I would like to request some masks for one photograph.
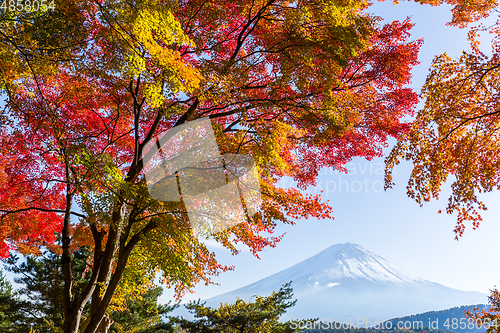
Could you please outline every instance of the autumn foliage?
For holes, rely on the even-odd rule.
[[[392,186],[392,168],[404,159],[413,162],[413,168],[408,185],[408,195],[420,204],[438,198],[442,188],[447,181],[451,181],[451,192],[445,211],[449,214],[457,214],[457,223],[455,229],[456,239],[464,234],[467,222],[471,223],[473,229],[477,228],[482,218],[480,212],[486,210],[486,205],[478,198],[479,193],[489,192],[500,188],[500,152],[498,127],[500,123],[499,105],[500,67],[500,27],[498,21],[492,25],[477,20],[490,16],[497,2],[486,3],[480,2],[476,4],[461,4],[456,7],[456,11],[466,13],[470,10],[472,14],[467,19],[464,15],[455,16],[451,23],[463,27],[474,21],[476,26],[469,26],[469,39],[472,51],[464,51],[458,59],[453,59],[445,53],[435,57],[421,95],[426,105],[418,111],[410,131],[400,138],[387,160],[386,187]],[[479,44],[481,35],[490,38],[491,54]]]
[[[488,296],[488,302],[489,308],[486,310],[482,310],[478,308],[474,308],[473,311],[467,311],[466,314],[467,318],[478,325],[483,327],[485,333],[491,333],[498,332],[498,323],[500,319],[500,293],[496,287],[490,291],[490,296]]]
[[[85,333],[105,330],[110,321],[106,314],[113,298],[133,289],[134,277],[161,275],[164,283],[180,294],[230,267],[220,265],[202,241],[193,236],[182,202],[160,202],[150,197],[144,179],[143,153],[149,143],[166,130],[202,117],[210,117],[221,153],[249,154],[256,161],[263,201],[261,210],[247,221],[212,236],[236,254],[235,242],[246,244],[255,255],[266,246],[274,246],[282,236],[272,236],[276,223],[293,223],[293,218],[330,218],[331,207],[318,196],[305,196],[297,189],[281,189],[277,182],[283,177],[294,177],[300,189],[315,183],[320,168],[328,167],[340,170],[354,157],[380,157],[389,137],[399,138],[411,126],[402,120],[413,113],[418,95],[407,87],[422,41],[410,41],[410,20],[380,25],[377,18],[367,13],[368,1],[232,1],[210,0],[82,1],[60,0],[53,12],[1,12],[0,17],[0,86],[7,98],[0,120],[0,255],[5,257],[9,252],[35,253],[43,246],[61,254],[64,279],[65,332],[77,332],[79,325]],[[88,268],[89,283],[82,286],[73,284],[72,252],[83,245],[90,246],[92,253]],[[82,308],[89,300],[92,306],[86,321],[82,324]]]

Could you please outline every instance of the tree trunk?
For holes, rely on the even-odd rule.
[[[96,333],[107,333],[114,322],[108,314],[106,314],[102,320],[97,330],[96,329]]]
[[[64,318],[64,327],[63,329],[65,333],[78,333],[78,331],[81,319],[81,313],[73,313]]]
[[[63,245],[62,268],[65,281],[64,290],[64,322],[63,327],[64,333],[77,333],[81,332],[102,333],[106,333],[109,329],[113,322],[106,312],[110,299],[105,302],[104,311],[102,305],[103,297],[100,286],[104,286],[107,290],[109,288],[116,254],[119,250],[125,206],[122,202],[119,202],[112,218],[116,228],[110,227],[106,247],[103,252],[98,244],[102,238],[102,233],[93,229],[93,234],[98,243],[96,244],[92,276],[88,284],[81,293],[77,289],[74,293],[72,289],[73,283],[73,279],[71,267],[71,255],[69,249],[70,245],[69,224],[69,209],[67,212],[64,220],[63,231]],[[80,330],[80,324],[83,311],[85,305],[89,300],[92,296],[91,312]],[[123,272],[119,272],[115,280],[111,282],[113,292],[107,297],[111,298]],[[67,207],[71,206],[72,195],[70,193],[67,197]]]
[[[125,214],[125,205],[122,201],[118,201],[112,216],[112,227],[109,228],[108,238],[101,263],[99,276],[97,280],[98,286],[93,290],[89,320],[86,327],[81,331],[87,333],[104,333],[108,331],[113,322],[106,312],[118,283],[121,279],[122,274],[128,258],[128,254],[124,260],[124,251],[120,247],[123,234],[123,226]],[[118,262],[115,270],[113,273],[113,267],[118,253]],[[100,288],[104,288],[105,292],[103,294]]]
[[[106,314],[102,320],[99,326],[95,332],[98,333],[107,333],[114,322],[108,314]],[[90,317],[88,317],[82,325],[82,326],[79,332],[84,332],[90,322]]]

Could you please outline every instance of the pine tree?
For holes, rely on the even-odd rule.
[[[197,318],[193,321],[177,317],[171,320],[180,325],[180,327],[190,333],[205,333],[220,332],[231,333],[235,332],[248,333],[260,332],[263,333],[285,333],[299,331],[292,328],[290,322],[283,323],[279,321],[280,316],[284,314],[288,308],[295,306],[296,300],[292,301],[293,291],[290,282],[283,285],[278,292],[274,292],[269,296],[254,296],[249,302],[239,299],[234,303],[230,304],[226,303],[221,305],[217,309],[207,306],[199,300],[196,302],[191,302],[184,306]]]
[[[23,321],[23,317],[22,313],[23,303],[19,298],[17,294],[13,289],[12,284],[7,279],[2,271],[0,269],[0,333],[19,333],[19,326]]]

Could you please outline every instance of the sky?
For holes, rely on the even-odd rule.
[[[488,294],[489,290],[500,284],[500,244],[497,240],[500,233],[500,193],[491,193],[481,196],[489,209],[482,214],[484,220],[476,231],[468,224],[465,234],[456,242],[453,231],[457,217],[436,213],[441,209],[445,209],[449,193],[449,183],[444,187],[440,200],[426,203],[421,207],[406,195],[406,187],[412,164],[402,163],[395,170],[394,180],[396,184],[392,190],[383,191],[384,160],[380,158],[368,162],[362,159],[356,159],[348,165],[349,174],[340,173],[327,169],[321,171],[316,188],[308,188],[307,193],[316,193],[323,188],[323,197],[333,208],[333,220],[321,220],[311,219],[297,221],[295,225],[278,225],[275,235],[285,234],[283,240],[274,248],[268,248],[259,254],[259,260],[243,247],[238,255],[234,256],[216,243],[208,243],[210,249],[215,252],[220,263],[235,266],[234,271],[226,272],[212,279],[220,286],[196,286],[195,293],[184,296],[183,302],[193,299],[204,299],[242,287],[300,262],[335,244],[350,242],[355,243],[381,256],[398,267],[413,275],[457,289],[482,292]],[[451,18],[451,7],[446,5],[435,7],[409,2],[394,5],[390,2],[374,3],[367,11],[383,17],[385,22],[405,19],[408,15],[415,25],[412,31],[412,39],[424,38],[424,42],[419,55],[420,65],[414,68],[411,86],[419,92],[434,56],[445,52],[452,57],[459,57],[462,51],[468,49],[467,31],[445,25]],[[160,301],[166,302],[172,298],[173,292],[166,290]],[[284,179],[283,186],[293,186],[293,181]],[[385,151],[386,155],[396,141],[392,140]]]

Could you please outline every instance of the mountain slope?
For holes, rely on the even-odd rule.
[[[483,310],[487,311],[491,306],[483,304],[479,304],[477,305],[461,306],[439,311],[431,311],[404,317],[396,318],[386,321],[392,324],[384,323],[384,327],[390,326],[393,327],[402,327],[406,324],[408,327],[410,322],[413,327],[427,328],[445,330],[451,330],[458,333],[480,333],[485,332],[489,325],[496,326],[495,322],[487,323],[480,321],[469,320],[465,315],[465,311],[475,312],[473,310],[476,306],[479,310]]]
[[[396,267],[383,258],[355,244],[348,243],[331,246],[318,254],[289,268],[242,288],[208,299],[206,304],[216,306],[223,302],[233,302],[237,298],[248,299],[254,295],[267,295],[279,289],[284,283],[291,281],[297,303],[282,319],[286,320],[294,318],[326,318],[338,321],[350,320],[363,326],[363,321],[379,321],[420,312],[442,309],[460,305],[486,303],[486,295],[476,292],[467,292],[454,289],[416,277]]]

